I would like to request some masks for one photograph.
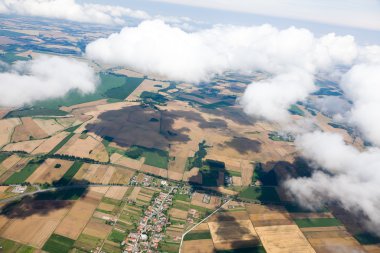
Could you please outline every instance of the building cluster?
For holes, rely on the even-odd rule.
[[[169,222],[167,216],[168,210],[172,204],[173,198],[173,189],[168,192],[169,193],[160,192],[157,197],[153,200],[151,205],[146,208],[144,215],[140,220],[138,224],[137,231],[129,233],[127,237],[121,245],[125,246],[124,253],[151,252],[158,252],[159,242],[164,239],[164,235],[165,229]]]

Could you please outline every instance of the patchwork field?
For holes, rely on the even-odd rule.
[[[297,252],[301,253],[314,253],[316,252],[311,246],[308,241],[303,234],[296,225],[280,225],[278,226],[273,226],[255,227],[256,231],[262,243],[265,248],[266,252],[271,253],[293,253]]]
[[[50,184],[54,182],[54,181],[58,181],[69,169],[73,164],[75,162],[71,161],[56,159],[48,159],[43,163],[41,164],[31,176],[27,178],[27,181],[31,183],[48,183]]]

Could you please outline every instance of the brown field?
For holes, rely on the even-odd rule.
[[[309,228],[302,228],[301,230],[310,243],[317,253],[324,253],[349,252],[365,252],[361,245],[358,242],[358,241],[349,234],[344,227],[311,227]]]
[[[218,221],[222,222],[226,221],[245,220],[249,220],[249,217],[246,211],[235,211],[233,212],[218,212],[211,216],[208,220],[208,222],[218,222]]]
[[[254,172],[253,165],[249,162],[251,161],[243,160],[242,159],[241,166],[241,171],[242,185],[245,186],[249,186],[252,182],[252,177]]]
[[[138,196],[139,193],[141,189],[141,187],[134,187],[133,191],[131,193],[128,197],[129,200],[131,200],[135,201]]]
[[[26,118],[21,118],[21,120],[22,124],[15,127],[14,132],[12,136],[12,141],[15,142],[26,141],[32,139],[30,138],[37,139],[42,139],[48,137],[49,135],[35,123],[31,117],[24,117]]]
[[[152,198],[152,196],[149,196],[141,194],[141,191],[137,198],[137,200],[141,200],[146,202],[150,202]]]
[[[44,154],[49,152],[65,138],[69,133],[65,132],[61,132],[47,139],[40,145],[34,150],[33,150],[32,154]]]
[[[167,170],[160,168],[144,164],[143,164],[141,168],[142,173],[143,172],[152,174],[166,178],[167,178]]]
[[[114,218],[114,216],[113,215],[102,213],[104,212],[95,211],[93,215],[94,218],[98,218],[104,220],[109,220]]]
[[[249,214],[249,217],[255,227],[265,226],[280,225],[290,225],[294,224],[291,217],[287,211],[282,207],[278,206],[271,206],[256,204],[246,204],[246,209]]]
[[[210,203],[204,203],[203,200],[205,194],[197,192],[194,192],[192,196],[191,203],[191,204],[201,206],[210,209],[214,209],[220,205],[221,203],[221,201],[219,197],[215,196],[211,196]]]
[[[171,210],[170,208],[169,215],[172,217],[184,220],[186,220],[188,213],[187,211],[179,210],[181,209],[172,208]]]
[[[111,184],[127,184],[130,182],[130,178],[134,175],[134,171],[128,169],[120,168],[115,167],[115,171],[112,176],[109,182]],[[111,165],[109,168],[112,167]]]
[[[9,169],[11,168],[19,162],[22,158],[16,154],[14,154],[12,155],[6,159],[1,163],[1,167],[6,168],[4,169]]]
[[[380,253],[380,244],[375,244],[377,245],[365,245],[361,246],[365,249],[365,252],[370,253]]]
[[[34,183],[51,183],[60,179],[66,172],[71,166],[74,162],[72,161],[56,159],[49,158],[35,170],[33,174],[28,177],[27,182]],[[61,168],[55,168],[53,167],[57,164],[61,164]]]
[[[66,129],[67,128],[73,126],[73,124],[76,125],[77,119],[74,117],[62,117],[60,118],[56,118],[56,121]]]
[[[49,210],[51,207],[51,202],[48,204],[40,201],[39,208],[39,214],[34,214],[25,218],[17,218],[10,220],[9,218],[7,224],[3,228],[1,233],[1,237],[16,241],[21,243],[31,245],[37,248],[41,248],[53,232],[62,219],[66,214],[69,211],[70,205],[67,205],[67,207],[57,209]],[[1,218],[3,225],[6,219],[7,220],[4,216],[1,216]],[[43,208],[46,207],[46,212],[44,215]]]
[[[18,118],[14,118],[10,119],[1,119],[0,122],[0,147],[4,146],[5,145],[11,141],[13,132],[16,126],[17,126],[22,123],[21,122]]]
[[[98,238],[105,239],[111,231],[112,230],[112,226],[106,224],[102,221],[97,219],[92,218],[94,219],[91,219],[83,231],[84,234],[90,235]]]
[[[105,197],[106,197],[118,200],[122,200],[125,194],[129,187],[123,186],[111,186],[107,192],[106,191]]]
[[[107,99],[102,99],[100,100],[92,101],[90,102],[73,105],[68,107],[64,106],[60,107],[60,110],[67,111],[65,112],[70,112],[74,110],[85,108],[87,108],[87,107],[92,109],[97,106],[107,104]]]
[[[31,153],[37,148],[46,140],[42,139],[41,139],[39,140],[24,141],[13,143],[11,143],[5,146],[2,150],[5,151],[23,151],[29,153]]]
[[[140,99],[140,96],[143,91],[149,91],[154,92],[159,90],[159,89],[165,88],[169,86],[169,83],[160,81],[155,81],[147,79],[145,79],[125,100],[132,101]],[[156,87],[153,85],[157,85],[158,84],[162,85],[162,88],[160,87]]]
[[[136,170],[140,170],[144,162],[144,159],[137,160],[129,158],[117,153],[115,153],[111,155],[110,161],[115,164],[119,165]]]
[[[103,195],[102,193],[97,192],[93,191],[89,191],[85,197],[75,202],[72,208],[59,225],[55,231],[55,233],[76,240],[79,236],[93,214],[99,202]]]
[[[1,165],[0,163],[0,182],[2,182],[4,181],[15,172],[20,170],[26,165],[29,160],[29,158],[22,158],[17,155],[12,155],[3,161]]]
[[[144,74],[131,70],[127,69],[120,69],[113,72],[115,72],[115,73],[128,76],[128,77],[132,77],[143,78],[144,76]]]
[[[209,227],[207,222],[203,222],[205,223],[202,223],[197,226],[192,230],[194,231],[209,231]]]
[[[333,214],[328,212],[321,212],[319,213],[315,212],[312,212],[308,213],[290,213],[290,216],[294,219],[298,219],[315,218],[334,218]]]
[[[195,183],[201,184],[202,182],[202,177],[200,173],[199,172],[199,168],[193,168],[189,171],[184,172],[183,181],[190,182],[188,181]]]
[[[33,121],[46,133],[50,136],[64,129],[64,126],[60,125],[55,119],[40,119],[34,118]]]
[[[234,176],[232,178],[232,184],[235,186],[242,186],[242,177],[238,177]]]
[[[229,221],[224,221],[208,222],[213,242],[216,249],[221,250],[242,248],[247,247],[251,247],[255,246],[259,244],[259,239],[252,224],[250,220],[233,220]],[[230,232],[233,231],[233,233]]]
[[[215,251],[213,241],[210,239],[205,239],[203,240],[196,240],[184,241],[182,246],[182,250],[181,251],[185,253],[214,253]]]
[[[314,253],[316,252],[311,246],[305,237],[300,230],[297,225],[282,225],[278,226],[274,226],[256,227],[256,231],[259,236],[262,243],[265,248],[267,253]]]
[[[104,146],[101,142],[90,136],[85,137],[84,139],[80,138],[81,134],[76,134],[56,153],[61,154],[68,155],[85,158],[88,158],[102,162],[107,162],[109,158],[106,150]]]
[[[128,183],[133,174],[131,171],[124,169],[117,168],[113,166],[104,165],[96,164],[89,164],[85,163],[75,175],[74,178],[79,181],[84,180],[93,183],[101,184],[118,183]]]
[[[116,208],[115,207],[114,205],[101,202],[98,206],[98,210],[99,209],[107,211],[112,211]]]

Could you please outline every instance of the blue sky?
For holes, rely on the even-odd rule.
[[[137,0],[81,0],[81,2],[87,2],[118,5],[136,9],[144,10],[153,15],[176,16],[185,16],[211,24],[219,23],[241,25],[256,25],[267,23],[283,28],[291,26],[304,27],[309,29],[318,35],[330,32],[334,32],[341,35],[348,34],[354,35],[360,43],[380,43],[380,0],[307,0],[232,0]],[[232,2],[234,6],[230,6]]]

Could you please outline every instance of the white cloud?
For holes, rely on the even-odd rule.
[[[260,82],[250,84],[247,88],[243,96],[240,101],[246,113],[253,116],[266,118],[267,120],[285,123],[289,120],[289,113],[287,109],[296,101],[303,101],[315,88],[313,81],[313,76],[304,71],[295,71],[287,74],[281,74],[269,80],[265,80]]]
[[[360,151],[353,147],[346,144],[341,136],[337,134],[317,132],[303,134],[296,141],[297,146],[304,157],[323,167],[324,171],[317,170],[310,178],[301,178],[288,180],[285,185],[296,199],[305,206],[313,208],[331,202],[338,202],[347,210],[365,217],[368,226],[380,235],[379,224],[380,226],[380,214],[378,211],[380,207],[380,188],[378,187],[380,182],[380,148],[372,148],[365,151]]]
[[[1,106],[20,106],[40,100],[51,98],[63,97],[67,92],[73,89],[77,89],[83,93],[89,93],[94,91],[98,80],[98,78],[93,69],[83,62],[72,59],[54,56],[42,56],[29,61],[21,62],[17,62],[13,65],[8,67],[7,71],[0,74],[0,88],[1,92],[0,103]]]
[[[103,24],[124,24],[125,22],[124,18],[129,17],[139,19],[147,19],[151,17],[146,12],[139,10],[133,10],[128,8],[117,6],[93,4],[82,4],[78,3],[74,0],[0,0],[0,13],[4,13],[52,18],[71,20],[72,21],[85,22]]]
[[[311,0],[284,0],[280,1],[274,0],[212,0],[152,0],[154,1],[200,7],[245,13],[249,13],[261,15],[287,18],[311,21],[330,24],[353,27],[376,30],[380,30],[380,2],[376,0],[347,0],[343,2],[339,0],[321,0],[317,1]]]
[[[306,98],[309,93],[314,90],[313,79],[314,74],[322,71],[329,72],[336,66],[351,64],[358,56],[357,46],[352,36],[337,36],[332,33],[317,39],[309,30],[292,28],[281,30],[269,25],[255,26],[219,26],[195,32],[187,32],[158,20],[143,21],[138,27],[125,27],[118,33],[113,34],[107,38],[97,40],[89,44],[86,49],[86,56],[96,61],[113,65],[121,65],[133,68],[142,72],[159,74],[175,80],[181,80],[191,82],[197,82],[208,79],[214,75],[229,71],[245,71],[262,70],[270,73],[275,76],[270,80],[252,84],[247,90],[242,100],[245,109],[249,114],[272,120],[285,119],[286,111],[291,104]]]
[[[363,63],[356,65],[345,74],[342,79],[341,86],[346,95],[352,100],[353,104],[350,114],[350,121],[358,127],[367,139],[380,146],[380,68],[380,64]]]

